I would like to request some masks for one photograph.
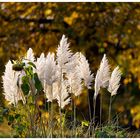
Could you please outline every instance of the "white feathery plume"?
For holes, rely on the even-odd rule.
[[[53,86],[53,83],[57,81],[58,77],[57,71],[57,67],[56,63],[54,59],[54,53],[50,54],[49,52],[46,58],[46,62],[44,68],[45,66],[44,81],[45,81],[44,90],[48,99],[48,101],[52,101],[54,97],[52,90]]]
[[[68,75],[67,74],[69,70],[68,71],[69,64],[67,63],[70,63],[70,60],[73,54],[70,50],[69,47],[69,43],[67,41],[67,37],[66,39],[65,35],[63,35],[61,41],[60,39],[60,44],[58,46],[56,56],[57,68],[58,76],[59,80],[58,78],[58,84],[59,88],[58,93],[56,96],[58,101],[59,106],[62,108],[69,103],[70,99],[68,99],[70,98],[66,99],[68,95],[67,88],[66,80],[64,80],[64,75]]]
[[[70,73],[68,76],[69,91],[69,93],[71,93],[75,95],[75,96],[79,96],[81,94],[82,88],[82,81],[79,75],[78,71],[73,72],[75,73]]]
[[[18,102],[18,101],[23,99],[21,91],[17,84],[19,79],[20,73],[21,72],[17,72],[13,70],[12,69],[12,64],[10,60],[9,60],[5,67],[6,68],[3,77],[2,75],[3,83],[4,93],[3,93],[5,96],[5,98],[8,102],[9,100],[10,105],[12,102],[15,106]]]
[[[108,86],[110,77],[110,67],[108,63],[108,60],[105,54],[104,55],[99,68],[96,75],[95,80],[95,86],[94,84],[95,91],[94,98],[96,98],[99,92],[100,88],[106,88]]]
[[[53,84],[57,79],[57,67],[56,63],[54,59],[54,53],[50,54],[49,52],[46,58],[45,71],[45,82],[49,85]]]
[[[44,53],[42,53],[38,59],[37,57],[37,61],[35,63],[36,67],[36,71],[38,75],[40,80],[41,80],[43,86],[44,84],[44,79],[45,69],[46,59]]]
[[[28,61],[34,62],[35,60],[34,54],[32,49],[30,48],[29,48],[25,57],[25,59],[30,60]]]
[[[85,86],[89,89],[91,88],[91,86],[93,78],[93,74],[91,74],[91,71],[89,67],[89,64],[85,56],[81,53],[80,54],[80,61],[78,62],[80,62],[78,67],[79,73],[81,77],[84,81]]]
[[[111,97],[112,96],[117,94],[117,91],[120,85],[121,73],[121,72],[118,66],[113,70],[113,71],[111,75],[111,77],[109,81],[108,91],[111,93]]]
[[[97,96],[101,87],[99,74],[99,70],[98,69],[95,79],[94,89],[95,88],[94,98],[95,100]]]
[[[80,59],[80,53],[78,52],[74,54],[70,57],[69,62],[65,64],[66,68],[66,72],[68,73],[72,73],[75,72],[75,68],[76,68],[78,64],[79,66],[80,61],[79,63]]]
[[[72,55],[72,54],[69,48],[69,43],[67,41],[67,37],[66,39],[65,35],[63,35],[59,45],[57,49],[57,55],[56,53],[57,58],[56,59],[57,63],[61,69],[66,69],[66,64],[69,62]]]
[[[80,95],[82,90],[82,86],[81,82],[82,82],[81,78],[79,74],[78,68],[79,60],[80,60],[79,53],[74,54],[70,59],[70,62],[66,64],[67,66],[67,74],[66,72],[68,87],[69,93],[71,93],[75,95],[76,96]]]
[[[66,105],[70,103],[70,100],[71,100],[68,93],[68,95],[67,86],[65,84],[66,81],[64,81],[61,83],[61,88],[63,88],[61,89],[61,95],[58,93],[58,94],[56,94],[56,97],[58,104],[63,109]],[[58,85],[59,86],[59,85]],[[59,87],[58,87],[59,88]]]
[[[53,83],[53,91],[54,99],[58,99],[56,97],[61,94],[59,93],[60,89],[60,81],[57,81]]]
[[[53,86],[54,88],[53,84],[51,85],[49,85],[45,84],[44,93],[45,91],[46,98],[48,99],[48,103],[49,101],[52,102],[52,100],[53,100],[55,96],[54,97],[54,93]],[[55,88],[56,88],[56,87],[55,86]]]

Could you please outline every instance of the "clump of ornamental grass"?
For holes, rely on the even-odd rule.
[[[93,120],[90,115],[90,122],[80,122],[78,126],[77,121],[77,117],[75,100],[82,92],[83,88],[92,89],[93,79],[94,81],[93,74],[90,69],[88,61],[84,55],[80,52],[74,53],[70,50],[69,45],[67,38],[63,35],[58,46],[56,53],[49,53],[46,55],[42,53],[39,58],[35,58],[34,54],[32,49],[30,47],[23,59],[14,61],[15,60],[9,60],[5,67],[5,71],[2,77],[3,81],[4,94],[5,98],[8,102],[14,113],[14,114],[7,118],[11,121],[13,129],[17,130],[21,137],[68,137],[69,134],[71,138],[72,137],[84,137],[83,134],[84,131],[88,132],[87,138],[91,136],[89,132],[93,131],[95,134],[95,128],[93,129],[94,126],[96,99],[98,95],[101,88],[107,88],[110,93],[111,93],[111,97],[116,94],[120,84],[119,84],[121,76],[120,72],[119,67],[116,67],[110,75],[110,67],[106,56],[105,54],[101,62],[100,67],[96,75],[95,79],[94,108],[94,116]],[[69,122],[71,121],[66,118],[66,113],[68,106],[71,106],[73,113],[71,117],[73,121]],[[111,118],[111,103],[110,101],[109,114],[109,121]],[[101,104],[100,115],[102,111],[102,98],[101,100]],[[45,114],[42,113],[41,105],[45,111]],[[41,104],[39,101],[40,97],[42,100]],[[66,127],[71,125],[69,124],[72,123],[71,127]],[[91,111],[89,106],[89,113]]]
[[[99,93],[101,88],[106,88],[111,94],[110,98],[109,111],[109,116],[108,121],[110,124],[111,118],[111,110],[112,96],[116,95],[117,93],[118,88],[119,90],[121,76],[121,72],[119,68],[119,66],[118,66],[114,69],[112,73],[110,71],[110,66],[107,58],[105,54],[104,55],[102,59],[101,63],[96,75],[95,79],[94,90],[95,88],[94,99],[94,119],[95,117],[95,113],[96,103],[96,99]],[[101,93],[100,106],[100,124],[101,126],[102,108],[102,95]]]

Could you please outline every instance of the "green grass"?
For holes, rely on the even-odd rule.
[[[66,126],[63,130],[63,135],[62,137],[68,138],[72,137],[83,138],[91,137],[98,138],[136,138],[140,137],[140,132],[139,130],[131,132],[126,129],[122,128],[114,123],[108,124],[109,123],[105,124],[101,127],[100,126],[96,126],[92,131],[89,131],[88,126],[77,125],[76,129],[76,133],[73,134],[73,130],[70,128]],[[8,125],[7,122],[4,122],[4,123],[0,125],[0,138],[7,138],[12,137],[12,133],[11,129]],[[60,130],[57,128],[55,128],[53,133],[53,137],[56,138],[60,137]],[[41,135],[37,135],[36,137],[42,137]]]

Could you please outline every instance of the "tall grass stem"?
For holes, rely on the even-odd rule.
[[[92,128],[93,132],[92,130],[92,136],[94,131],[95,133],[95,124],[96,118],[95,120],[96,114],[96,98],[93,99],[94,105],[94,110],[93,114],[94,112],[93,117],[93,122],[94,126],[92,126],[93,130]]]
[[[76,127],[76,106],[75,101],[76,99],[74,95],[74,126],[75,138],[77,134],[76,130],[77,132]]]
[[[90,102],[89,91],[88,94],[88,101],[89,111],[90,123],[92,119],[91,114],[91,109]]]
[[[101,127],[102,119],[102,106],[103,98],[101,93],[100,96],[100,125]]]
[[[112,96],[110,96],[110,100],[109,109],[109,116],[108,121],[110,124],[111,120],[111,106],[112,100]]]
[[[94,124],[95,123],[96,111],[96,99],[94,99],[94,110],[93,119]]]
[[[53,100],[51,103],[51,123],[50,121],[51,125],[51,129],[50,127],[51,131],[51,139],[53,136]],[[53,96],[53,85],[51,85],[51,93]]]
[[[90,119],[89,117],[90,122],[89,129],[89,137],[91,133],[91,125],[92,121],[91,112],[90,100],[89,91],[88,93],[88,103],[89,111],[89,115]]]

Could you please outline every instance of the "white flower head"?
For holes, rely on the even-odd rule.
[[[4,93],[3,93],[5,96],[5,98],[8,102],[9,100],[10,105],[12,102],[15,106],[17,104],[19,100],[23,100],[23,98],[20,88],[18,86],[18,82],[20,79],[19,80],[20,74],[20,72],[14,71],[12,68],[13,65],[12,64],[10,60],[9,60],[5,67],[6,68],[3,77],[2,75],[3,83]]]
[[[46,99],[47,97],[48,101],[52,102],[54,98],[54,93],[53,86],[54,88],[53,84],[51,85],[47,85],[46,83],[44,90],[44,91],[46,95]]]
[[[49,85],[53,84],[57,79],[57,68],[56,61],[54,59],[54,53],[50,54],[49,52],[46,59],[46,63],[44,67],[45,67],[45,82]]]
[[[29,61],[34,62],[35,60],[34,54],[32,49],[30,48],[29,48],[25,57],[26,60]]]
[[[117,91],[120,85],[121,74],[121,70],[120,72],[118,65],[113,71],[111,75],[111,77],[109,81],[109,85],[108,90],[111,94],[111,96],[118,94],[117,93]]]
[[[68,84],[67,83],[68,87],[69,93],[71,93],[75,95],[75,96],[79,96],[81,93],[83,87],[82,86],[82,81],[79,71],[78,66],[80,62],[79,62],[80,60],[79,53],[75,53],[70,59],[70,61],[71,62],[67,63],[67,71],[66,73]]]
[[[90,69],[89,64],[85,56],[81,53],[80,54],[80,59],[78,69],[80,73],[78,73],[82,76],[81,77],[84,81],[85,86],[89,89],[91,88],[91,86],[93,78],[93,74],[91,74],[91,70]]]
[[[41,53],[40,57],[36,59],[38,60],[35,62],[36,67],[36,71],[38,75],[40,80],[41,80],[43,86],[44,82],[45,71],[46,59],[44,53]]]
[[[80,53],[76,52],[78,53],[73,54],[70,58],[68,63],[66,63],[65,67],[66,65],[66,73],[71,73],[75,72],[75,68],[79,65],[80,61]]]
[[[71,93],[75,95],[75,96],[79,96],[80,95],[83,88],[82,85],[82,81],[79,75],[78,71],[73,72],[75,73],[71,73],[67,76],[70,77],[68,79],[69,89],[69,93]]]
[[[57,59],[56,60],[58,65],[62,68],[65,69],[66,65],[65,64],[69,62],[72,55],[72,54],[69,48],[69,43],[67,41],[67,37],[66,39],[65,35],[63,35],[59,45],[57,49],[57,55],[56,53]]]
[[[53,89],[53,84],[58,80],[57,67],[54,57],[54,53],[50,54],[52,53],[48,53],[47,57],[46,58],[44,68],[45,66],[44,81],[44,89],[46,96],[48,99],[48,101],[52,101],[54,99],[54,95],[53,91],[52,87]]]
[[[95,91],[94,98],[96,98],[99,92],[100,88],[104,88],[108,87],[110,76],[110,67],[108,63],[108,60],[105,54],[104,55],[99,68],[96,75],[95,80],[95,86],[94,84]]]
[[[67,86],[65,84],[66,81],[63,81],[61,84],[62,89],[61,90],[61,94],[57,94],[56,96],[57,102],[58,100],[58,105],[63,109],[65,106],[69,104],[71,99],[70,98],[67,90]],[[59,86],[59,85],[58,84],[58,86]]]

